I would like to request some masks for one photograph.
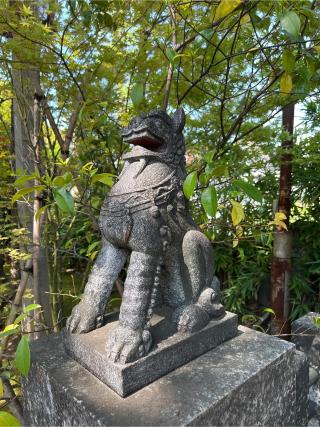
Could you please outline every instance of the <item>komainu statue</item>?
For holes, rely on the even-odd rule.
[[[182,187],[186,174],[184,137],[182,132],[185,124],[185,114],[181,108],[171,117],[163,111],[152,111],[134,118],[123,132],[123,140],[133,145],[132,150],[123,156],[124,168],[117,182],[107,196],[102,207],[100,217],[100,225],[103,241],[103,245],[87,283],[82,300],[73,310],[67,322],[67,330],[71,333],[85,333],[101,326],[107,302],[115,282],[126,261],[130,257],[125,284],[118,325],[106,339],[106,350],[108,358],[115,362],[122,363],[131,362],[147,354],[152,347],[152,336],[150,330],[150,319],[156,306],[165,305],[172,308],[172,319],[178,331],[190,333],[205,327],[212,318],[224,315],[224,309],[219,300],[219,288],[213,270],[213,254],[210,242],[198,229],[189,212],[188,203],[183,194]]]

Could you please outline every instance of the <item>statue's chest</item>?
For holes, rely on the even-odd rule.
[[[109,194],[111,196],[126,194],[143,191],[152,187],[156,187],[173,174],[171,168],[166,164],[159,162],[148,162],[144,159],[136,161],[129,164],[122,173],[118,182],[113,187]]]

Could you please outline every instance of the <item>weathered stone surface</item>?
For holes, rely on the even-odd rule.
[[[32,344],[32,365],[30,374],[24,383],[26,425],[121,426],[158,426],[201,425],[224,426],[268,426],[297,425],[297,411],[301,401],[297,399],[296,383],[297,379],[294,346],[290,343],[241,327],[239,335],[161,378],[126,398],[121,398],[65,353],[59,336],[44,338]]]
[[[106,355],[112,362],[125,364],[130,363],[146,355],[152,347],[153,340],[149,323],[155,308],[164,304],[176,311],[171,319],[179,332],[194,332],[205,327],[211,319],[220,317],[224,312],[224,308],[220,303],[220,294],[214,273],[212,244],[196,225],[191,215],[188,202],[182,190],[186,174],[183,130],[185,123],[185,112],[180,108],[170,117],[165,111],[155,110],[136,116],[122,132],[123,141],[135,146],[123,156],[124,166],[117,182],[107,194],[101,210],[99,223],[102,236],[102,248],[86,284],[81,303],[74,307],[65,325],[69,332],[77,334],[91,331],[100,326],[112,288],[127,259],[129,260],[120,310],[119,323],[108,336],[108,351]]]
[[[320,313],[311,312],[306,315],[292,322],[292,342],[294,342],[299,350],[303,351],[307,356],[310,364],[317,368],[318,372],[320,369],[320,328],[314,323],[313,318],[316,317],[320,317]]]
[[[296,409],[296,425],[305,425],[309,417],[308,409],[309,405],[308,399],[309,387],[309,366],[308,361],[306,355],[302,352],[295,350],[294,357],[293,359],[296,367],[296,400],[297,404]]]
[[[117,327],[118,321],[108,323],[103,327],[86,334],[72,334],[64,333],[64,342],[67,353],[89,370],[103,382],[109,386],[121,396],[125,396],[145,386],[151,382],[204,353],[236,335],[238,326],[237,315],[228,312],[221,320],[212,320],[206,327],[199,331],[191,334],[185,333],[176,333],[172,335],[172,324],[164,316],[169,314],[165,313],[154,317],[151,329],[155,348],[144,357],[131,363],[122,364],[113,362],[107,357],[106,340],[113,329]]]
[[[320,382],[319,378],[320,368],[320,328],[314,323],[314,318],[320,316],[320,313],[311,312],[306,315],[299,318],[292,323],[292,340],[296,345],[298,349],[304,353],[308,361],[309,370],[308,377],[309,381],[308,408],[308,416],[310,420],[308,425],[319,425],[320,419]]]

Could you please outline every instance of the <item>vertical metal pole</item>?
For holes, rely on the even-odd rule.
[[[292,236],[291,232],[279,227],[274,234],[273,253],[271,272],[271,306],[275,313],[275,318],[272,323],[272,332],[276,334],[285,334],[290,333],[290,325],[288,321],[289,311],[289,285],[291,274],[292,260]],[[283,130],[287,132],[287,136],[283,141],[281,146],[282,150],[280,170],[279,195],[277,211],[282,212],[286,215],[285,223],[289,229],[289,221],[291,204],[290,200],[292,184],[292,155],[293,141],[294,119],[294,103],[283,107],[282,120]]]

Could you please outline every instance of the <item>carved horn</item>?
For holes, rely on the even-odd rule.
[[[176,110],[172,118],[173,119],[174,129],[176,133],[181,132],[182,132],[183,129],[185,125],[186,117],[183,108],[180,108]]]

